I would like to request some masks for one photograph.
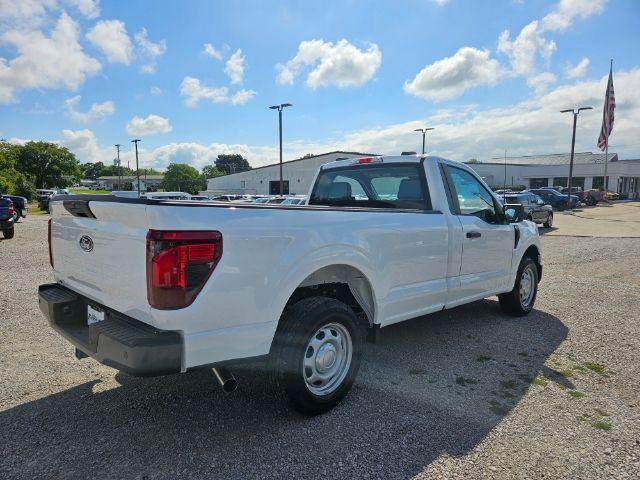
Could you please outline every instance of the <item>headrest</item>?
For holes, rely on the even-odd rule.
[[[406,179],[402,180],[399,187],[398,196],[398,200],[418,200],[422,199],[422,194],[421,187],[419,179]]]

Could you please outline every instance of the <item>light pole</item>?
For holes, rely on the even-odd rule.
[[[138,197],[140,197],[140,177],[139,172],[138,151],[138,143],[142,140],[138,139],[135,139],[130,142],[134,143],[135,147],[136,167],[137,183],[137,187]]]
[[[117,151],[117,162],[118,174],[117,172],[118,178],[118,190],[122,189],[121,188],[121,177],[120,158],[120,150],[121,144],[115,144],[114,146],[116,147]]]
[[[426,132],[430,130],[434,130],[436,128],[434,127],[428,127],[424,128],[420,128],[413,130],[416,132],[421,132],[422,134],[422,155],[425,155],[425,146]]]
[[[507,172],[507,150],[505,147],[504,154],[504,189],[506,195]]]
[[[282,152],[282,112],[284,108],[292,106],[292,104],[286,103],[282,103],[284,104],[269,106],[270,109],[278,111],[279,127],[279,194],[283,196],[283,187]]]
[[[573,113],[573,122],[572,139],[570,161],[569,173],[568,180],[568,192],[567,209],[572,211],[571,199],[572,191],[571,193],[572,181],[573,167],[574,159],[575,141],[577,118],[580,111],[592,109],[594,107],[580,107],[572,109],[566,109],[559,112],[562,113]]]

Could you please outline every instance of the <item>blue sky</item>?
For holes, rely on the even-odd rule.
[[[436,126],[428,140],[429,152],[459,160],[502,155],[505,147],[513,155],[563,152],[569,149],[571,119],[556,112],[579,103],[592,105],[595,111],[583,114],[579,125],[578,150],[595,151],[610,57],[614,59],[614,80],[618,105],[611,149],[628,158],[640,158],[640,59],[636,51],[640,41],[640,3],[636,0],[445,1],[367,2],[268,2],[41,0],[0,0],[0,135],[14,141],[45,138],[66,145],[83,161],[111,161],[114,143],[126,144],[124,158],[129,158],[129,139],[142,138],[142,164],[162,168],[170,162],[184,162],[199,167],[212,162],[218,153],[242,152],[255,167],[277,160],[277,122],[271,104],[290,101],[295,106],[285,111],[285,158],[339,149],[393,154],[420,147],[420,138],[411,131],[422,125]]]

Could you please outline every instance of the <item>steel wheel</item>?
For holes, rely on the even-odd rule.
[[[547,219],[546,226],[548,227],[552,227],[553,221],[553,215],[551,214],[549,214]]]
[[[521,305],[526,308],[531,303],[534,293],[535,289],[535,285],[534,274],[531,269],[531,266],[527,266],[523,271],[521,276],[520,283],[519,293]]]
[[[353,344],[349,330],[339,323],[328,323],[317,330],[315,334],[311,336],[307,344],[303,361],[302,371],[306,385],[310,392],[318,396],[328,396],[341,386],[350,369],[353,352]]]

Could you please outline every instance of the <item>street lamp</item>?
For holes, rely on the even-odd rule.
[[[572,211],[571,198],[571,194],[572,180],[574,157],[575,141],[577,118],[579,113],[584,110],[589,110],[594,107],[580,107],[573,109],[566,109],[559,112],[562,113],[573,113],[573,124],[572,139],[570,161],[569,173],[568,180],[568,193],[567,208]]]
[[[139,139],[135,139],[130,142],[134,143],[135,147],[136,166],[137,184],[138,197],[140,197],[140,177],[139,173],[138,152],[138,142],[142,141]]]
[[[425,128],[420,128],[413,130],[416,132],[421,132],[422,134],[422,155],[425,155],[425,142],[426,132],[430,130],[434,130],[436,128],[434,127],[429,127]]]
[[[283,185],[282,154],[282,112],[284,108],[293,106],[289,103],[282,103],[284,104],[270,106],[269,109],[276,110],[278,111],[279,127],[279,194],[283,196]]]

